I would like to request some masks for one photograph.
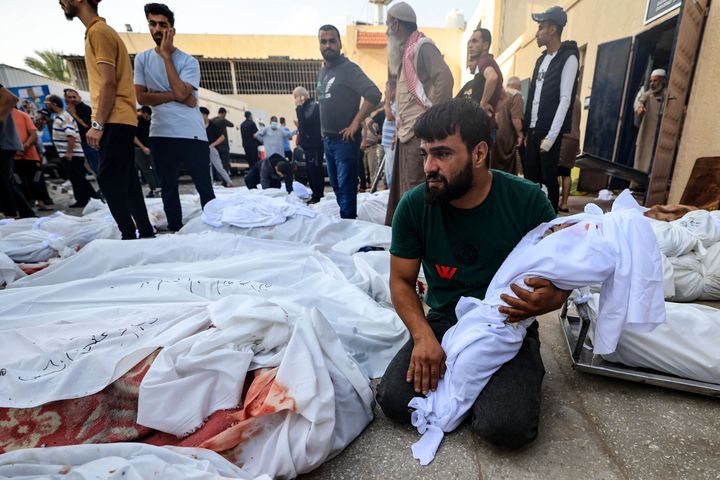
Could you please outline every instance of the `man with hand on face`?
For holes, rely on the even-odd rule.
[[[149,3],[144,8],[151,35],[158,47],[139,53],[135,59],[135,88],[139,103],[153,108],[150,130],[152,156],[161,182],[161,194],[170,232],[178,231],[183,226],[178,187],[179,166],[181,162],[192,178],[203,207],[206,203],[215,198],[208,166],[210,162],[208,142],[204,122],[198,106],[197,96],[200,80],[199,61],[174,46],[174,14],[165,4]]]
[[[324,153],[327,164],[328,176],[339,206],[341,218],[357,218],[357,189],[358,185],[361,132],[362,123],[381,101],[381,92],[377,87],[357,65],[349,60],[341,53],[342,45],[339,32],[333,25],[322,25],[319,30],[318,35],[320,51],[324,59],[324,63],[318,75],[317,90],[317,98],[320,105],[320,115],[324,147]]]
[[[154,237],[154,230],[149,220],[135,166],[133,143],[137,126],[136,97],[132,81],[132,71],[126,47],[116,32],[106,24],[104,19],[98,16],[98,0],[60,0],[60,4],[68,21],[78,17],[87,28],[85,36],[85,59],[94,113],[86,138],[89,146],[99,150],[100,154],[97,176],[98,184],[106,200],[111,213],[117,224],[123,239],[136,239],[136,229],[141,239]]]
[[[455,307],[461,295],[483,299],[489,283],[505,259],[527,232],[556,216],[552,207],[538,186],[518,177],[488,168],[490,133],[489,117],[477,102],[465,99],[454,99],[432,107],[419,118],[414,127],[424,161],[425,183],[409,191],[399,203],[392,226],[390,285],[393,305],[408,329],[411,338],[390,363],[378,388],[377,400],[386,416],[395,422],[410,423],[408,404],[412,398],[435,389],[445,370],[445,354],[440,343],[445,332],[457,322]],[[514,450],[532,441],[537,435],[542,380],[544,369],[539,349],[538,325],[535,321],[528,329],[523,344],[516,357],[505,364],[495,373],[474,404],[471,415],[471,425],[477,435],[496,446]],[[509,323],[557,310],[569,295],[543,278],[530,278],[525,282],[531,290],[514,285],[512,289],[516,297],[505,295],[501,298],[508,305],[500,308]],[[426,317],[416,291],[417,275],[422,264],[428,287],[425,299],[430,309]]]

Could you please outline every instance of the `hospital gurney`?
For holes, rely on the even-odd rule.
[[[703,382],[685,378],[649,369],[629,366],[604,360],[601,356],[593,354],[591,341],[588,334],[591,326],[591,315],[589,306],[584,303],[578,304],[569,299],[559,313],[559,321],[571,358],[573,368],[578,371],[658,386],[678,390],[696,393],[720,398],[720,384]]]

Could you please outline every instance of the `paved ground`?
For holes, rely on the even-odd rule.
[[[572,367],[555,312],[540,318],[542,353],[547,373],[544,381],[540,433],[534,444],[519,452],[505,453],[496,451],[475,437],[466,425],[446,437],[434,462],[423,468],[411,457],[410,446],[419,436],[412,428],[392,424],[377,410],[375,420],[344,452],[312,473],[302,476],[303,480],[328,479],[485,479],[689,479],[720,479],[720,400],[706,397],[576,372]],[[78,215],[79,209],[66,209],[72,200],[58,188],[51,191],[59,210]],[[580,211],[592,197],[570,197],[571,214]],[[181,193],[191,193],[194,187],[188,182],[182,182]],[[611,202],[597,202],[605,209]]]

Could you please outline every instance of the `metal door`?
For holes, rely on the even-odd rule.
[[[668,193],[668,182],[673,170],[674,162],[684,111],[687,101],[688,92],[691,84],[699,46],[710,0],[685,0],[681,8],[679,23],[673,47],[673,59],[668,83],[664,110],[659,129],[654,159],[650,174],[646,199],[646,206],[666,203]]]
[[[632,41],[631,36],[599,45],[598,47],[588,115],[585,131],[585,136],[583,152],[597,158],[608,161],[613,161],[614,148],[620,116]]]

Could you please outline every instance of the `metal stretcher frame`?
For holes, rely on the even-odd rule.
[[[587,336],[591,321],[589,309],[586,304],[575,304],[578,316],[568,315],[568,300],[559,313],[559,319],[572,361],[574,370],[600,375],[678,390],[701,394],[720,398],[720,384],[715,384],[692,380],[643,368],[632,367],[606,361],[599,356],[592,353],[592,346]]]

